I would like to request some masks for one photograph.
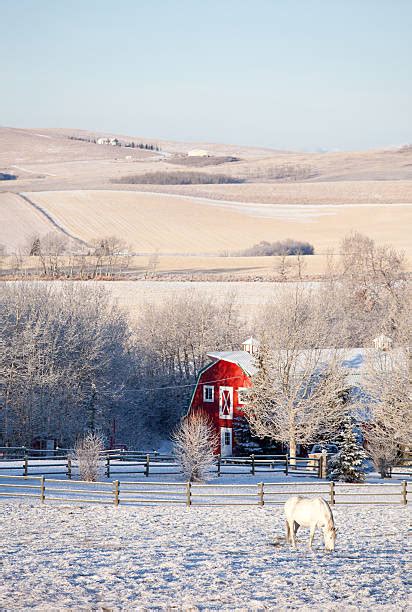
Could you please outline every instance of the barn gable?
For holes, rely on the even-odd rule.
[[[219,437],[220,445],[219,452],[223,455],[231,455],[236,446],[233,430],[234,420],[243,416],[242,407],[244,400],[242,393],[251,386],[250,363],[239,354],[243,351],[227,353],[228,357],[236,354],[236,357],[225,359],[226,353],[210,353],[208,356],[214,360],[200,372],[190,405],[189,413],[196,410],[201,411],[208,415],[214,424]]]

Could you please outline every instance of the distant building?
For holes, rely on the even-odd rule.
[[[210,157],[210,153],[208,151],[200,149],[189,150],[188,155],[190,157]]]
[[[119,142],[117,138],[116,138],[100,137],[102,138],[98,138],[96,142],[100,145],[110,145],[115,146],[119,145]]]

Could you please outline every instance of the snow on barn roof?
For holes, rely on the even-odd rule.
[[[249,353],[245,351],[224,351],[222,352],[213,352],[206,354],[211,358],[215,360],[221,360],[233,363],[239,366],[247,375],[252,376],[257,373],[258,370],[255,364],[255,360],[254,356]]]
[[[328,365],[336,356],[340,362],[342,367],[348,371],[348,382],[353,385],[359,384],[359,380],[365,369],[365,365],[368,359],[374,358],[379,358],[381,352],[376,349],[366,348],[350,348],[332,349],[321,349],[317,361],[317,366]],[[214,360],[221,360],[233,363],[239,366],[247,375],[252,376],[257,373],[255,356],[245,351],[224,351],[222,352],[214,352],[208,353],[208,356]],[[405,362],[405,354],[403,349],[395,349],[390,352],[392,358],[387,365],[388,370]],[[302,350],[297,360],[302,362],[302,370],[304,367],[304,361],[311,351]],[[283,352],[279,350],[279,355]]]

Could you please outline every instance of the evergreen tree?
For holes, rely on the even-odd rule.
[[[367,456],[362,447],[358,443],[349,417],[345,422],[343,430],[340,437],[341,445],[340,451],[331,461],[331,471],[329,474],[329,480],[336,480],[350,483],[363,482],[365,475],[362,467],[363,463]]]
[[[252,438],[249,426],[247,420],[243,417],[236,417],[233,422],[234,439],[236,447],[236,454],[245,455],[249,455],[263,452],[262,448],[258,441],[253,439]]]

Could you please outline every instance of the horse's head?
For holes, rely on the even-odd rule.
[[[329,527],[327,527],[324,531],[324,535],[325,547],[327,551],[333,551],[335,550],[335,546],[336,536],[338,530],[333,526]]]

